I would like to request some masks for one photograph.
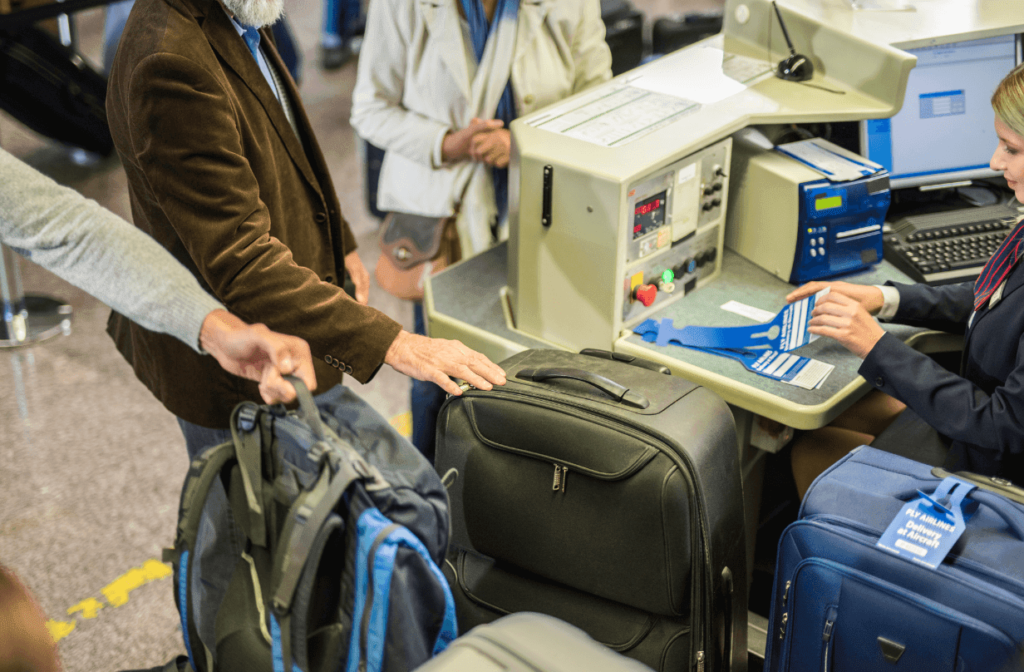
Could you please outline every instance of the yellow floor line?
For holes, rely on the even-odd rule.
[[[411,438],[412,434],[412,420],[411,411],[407,411],[403,413],[395,416],[388,422],[402,435],[407,438]]]
[[[110,583],[100,591],[106,603],[94,597],[86,598],[66,610],[69,617],[78,614],[81,619],[89,619],[96,618],[101,610],[108,606],[114,608],[121,606],[128,602],[130,592],[148,583],[171,575],[172,571],[169,566],[155,559],[149,559],[140,567],[133,568]],[[52,619],[45,623],[53,639],[56,643],[70,634],[76,628],[77,620],[66,621]]]

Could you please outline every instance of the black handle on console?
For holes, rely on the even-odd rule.
[[[649,408],[650,403],[648,399],[639,393],[633,392],[624,386],[608,378],[579,369],[565,368],[545,368],[543,369],[523,369],[516,373],[516,378],[538,382],[561,379],[569,379],[587,383],[597,388],[610,397],[621,403],[641,409]]]

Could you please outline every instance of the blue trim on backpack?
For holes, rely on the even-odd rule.
[[[270,615],[270,631],[272,642],[272,662],[274,672],[284,672],[285,667],[284,665],[282,641],[280,627],[274,615]]]
[[[453,595],[443,575],[420,540],[406,528],[398,527],[381,542],[374,557],[374,592],[370,615],[370,626],[367,638],[366,672],[382,672],[387,627],[390,587],[398,546],[403,544],[424,558],[445,594],[445,612],[442,624],[433,648],[433,655],[440,653],[458,636]],[[392,524],[377,508],[370,508],[362,513],[357,524],[356,579],[353,621],[346,672],[359,672],[361,619],[366,607],[368,588],[368,555],[380,531]]]
[[[181,554],[179,562],[178,583],[178,597],[180,617],[184,643],[188,656],[194,667],[195,659],[193,655],[190,642],[188,622],[188,605],[187,601],[188,595],[188,563],[189,551],[186,550]]]

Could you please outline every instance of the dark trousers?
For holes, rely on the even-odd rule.
[[[434,460],[435,450],[436,421],[441,407],[446,397],[444,390],[434,383],[421,381],[413,379],[411,393],[412,435],[412,443],[432,464]],[[422,304],[414,303],[414,325],[415,333],[426,336],[425,321]]]

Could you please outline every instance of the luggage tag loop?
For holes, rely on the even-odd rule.
[[[918,490],[918,497],[905,504],[901,503],[899,511],[877,543],[877,546],[909,561],[935,569],[941,564],[966,529],[966,521],[977,508],[977,502],[966,498],[977,487],[954,477],[946,477],[931,495]]]

